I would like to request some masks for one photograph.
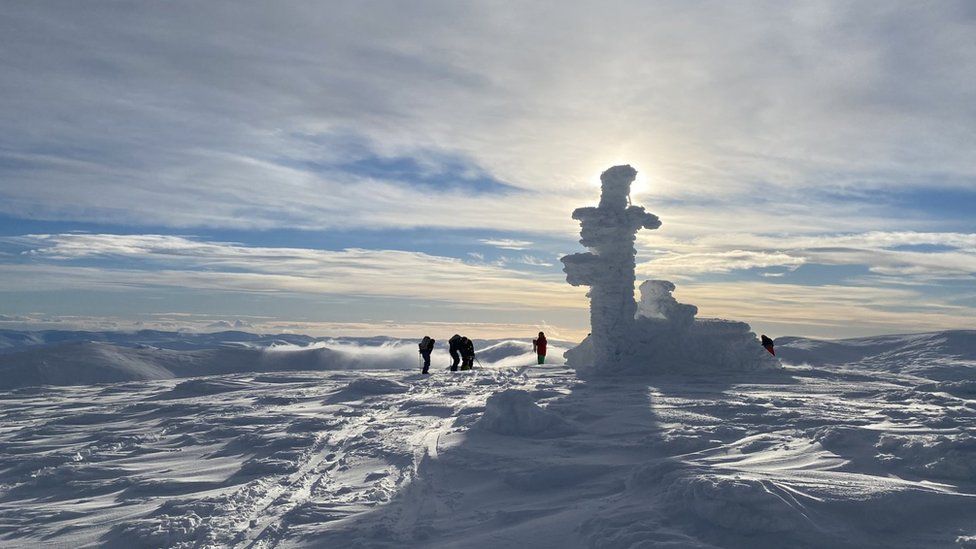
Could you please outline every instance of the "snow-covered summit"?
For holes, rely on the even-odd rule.
[[[601,175],[602,191],[599,207],[577,208],[572,216],[581,222],[581,243],[591,251],[564,256],[562,260],[569,284],[590,286],[591,334],[577,347],[566,353],[567,362],[583,377],[670,372],[741,371],[772,369],[779,366],[778,361],[764,350],[748,325],[741,322],[694,319],[698,309],[692,305],[678,303],[670,293],[676,288],[670,281],[648,280],[641,285],[641,301],[639,307],[634,298],[635,271],[636,265],[634,243],[638,229],[658,229],[662,225],[657,216],[646,212],[643,207],[629,204],[630,187],[637,173],[630,165],[611,167]]]

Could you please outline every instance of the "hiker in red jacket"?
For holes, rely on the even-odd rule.
[[[544,333],[540,331],[538,335],[538,338],[533,340],[533,348],[536,352],[538,357],[538,364],[540,365],[544,364],[547,348],[547,340]]]

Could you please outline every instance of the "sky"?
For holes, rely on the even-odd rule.
[[[558,257],[583,250],[570,211],[598,201],[599,173],[615,164],[629,163],[639,171],[631,199],[662,219],[662,228],[637,236],[638,279],[671,279],[679,301],[696,304],[702,316],[744,320],[761,333],[835,338],[975,327],[976,287],[976,5],[971,2],[373,2],[0,2],[0,328],[224,330],[344,335],[520,336],[544,330],[552,337],[577,340],[589,330],[585,289],[567,285]]]

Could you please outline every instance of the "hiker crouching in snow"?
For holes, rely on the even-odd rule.
[[[533,340],[533,349],[537,354],[538,360],[538,364],[540,365],[544,364],[547,350],[547,341],[544,332],[539,331],[538,338]]]
[[[472,369],[475,358],[475,353],[473,343],[471,340],[466,337],[462,337],[461,341],[460,350],[462,361],[460,369],[463,371]]]
[[[435,340],[427,336],[425,336],[419,344],[419,351],[423,361],[423,365],[422,374],[429,374],[430,359],[431,353],[434,348]]]
[[[449,340],[449,353],[452,359],[452,363],[450,367],[450,371],[457,371],[460,358],[459,352],[461,348],[462,336],[455,334]]]
[[[775,356],[774,341],[770,338],[763,334],[761,337],[761,343],[764,348],[771,354]]]

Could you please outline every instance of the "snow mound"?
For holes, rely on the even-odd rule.
[[[634,243],[638,229],[657,229],[661,224],[659,219],[638,206],[629,205],[630,186],[637,172],[629,166],[615,166],[601,174],[602,192],[599,207],[577,208],[572,216],[581,222],[581,243],[592,251],[562,257],[569,284],[589,286],[591,333],[578,347],[564,353],[568,363],[581,377],[676,372],[752,371],[779,368],[779,361],[764,350],[748,325],[740,322],[695,319],[698,307],[677,302],[673,296],[674,284],[664,280],[647,280],[640,287],[642,298],[639,305],[634,301],[636,254]]]
[[[971,399],[976,397],[976,379],[968,379],[970,380],[948,381],[919,385],[916,389],[920,391],[933,392],[944,392],[954,396]]]
[[[966,481],[976,478],[976,437],[964,433],[944,435],[903,435],[887,434],[881,437],[876,446],[881,458],[903,466],[916,473],[935,477],[961,481]]]
[[[571,425],[559,416],[538,406],[528,391],[515,389],[509,389],[493,395],[487,399],[484,414],[475,424],[478,428],[495,433],[510,436],[563,436],[573,432]]]
[[[332,403],[359,400],[369,396],[395,394],[405,393],[409,390],[409,386],[392,380],[377,378],[362,378],[354,381],[331,396],[326,402]]]
[[[743,534],[772,533],[790,531],[800,526],[802,517],[799,512],[788,504],[787,500],[760,480],[737,476],[704,474],[681,476],[673,480],[664,494],[670,514],[695,516],[717,526]]]
[[[201,518],[192,511],[184,515],[176,516],[165,515],[151,519],[140,519],[124,525],[117,530],[107,542],[109,547],[162,547],[191,546],[196,542],[201,542],[197,535],[198,530],[203,522]]]
[[[248,386],[245,381],[229,379],[194,378],[179,383],[171,390],[158,396],[159,399],[176,399],[215,395],[239,390]]]

